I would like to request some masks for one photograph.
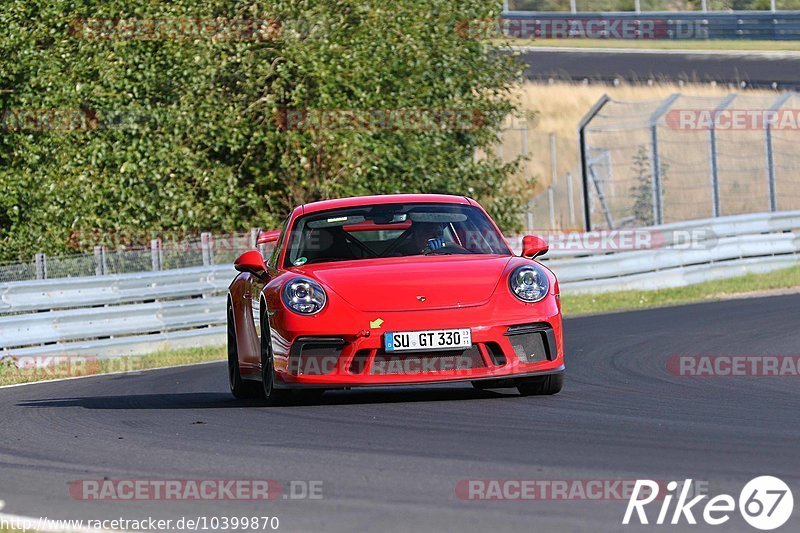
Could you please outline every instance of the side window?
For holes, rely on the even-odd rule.
[[[281,232],[280,236],[273,249],[269,260],[267,264],[269,268],[275,269],[280,251],[283,247],[286,236],[289,218],[288,216],[281,225],[280,228]]]

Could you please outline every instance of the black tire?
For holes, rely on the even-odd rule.
[[[262,371],[261,392],[265,405],[274,406],[285,405],[289,403],[292,397],[292,391],[285,389],[278,389],[274,387],[275,380],[273,366],[273,360],[271,348],[271,340],[266,313],[262,312],[261,321],[261,367]]]
[[[563,389],[564,373],[559,373],[527,379],[517,384],[517,388],[522,396],[536,396],[553,395],[558,393]]]
[[[238,347],[236,338],[232,307],[229,301],[227,311],[227,342],[228,364],[228,374],[230,389],[233,396],[238,399],[251,399],[261,397],[262,389],[259,383],[243,380],[240,371],[238,357]]]

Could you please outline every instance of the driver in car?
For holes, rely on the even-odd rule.
[[[416,223],[412,229],[413,233],[411,241],[414,243],[414,251],[422,254],[435,251],[446,246],[446,240],[444,236],[444,225],[440,223],[432,223],[426,222],[424,223]]]

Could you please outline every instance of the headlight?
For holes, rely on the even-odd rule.
[[[542,300],[547,294],[549,290],[549,283],[548,278],[545,272],[541,267],[534,265],[527,265],[516,268],[512,273],[509,279],[509,286],[512,293],[519,299],[525,302],[532,303]]]
[[[299,314],[306,315],[312,315],[317,313],[322,310],[326,303],[327,299],[326,293],[321,285],[315,281],[308,278],[300,277],[295,277],[285,283],[282,292],[283,302],[289,309]]]

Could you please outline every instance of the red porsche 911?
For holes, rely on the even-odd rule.
[[[238,257],[234,266],[240,273],[230,285],[227,305],[229,382],[236,398],[264,398],[268,404],[280,404],[293,395],[318,395],[327,389],[467,381],[477,388],[516,387],[522,395],[548,395],[560,392],[565,374],[559,287],[554,274],[534,259],[547,252],[547,243],[534,236],[524,237],[522,258],[514,255],[495,223],[480,205],[470,198],[439,195],[390,195],[321,201],[296,207],[278,231],[260,233],[259,244],[274,243],[274,248],[267,260],[255,249]]]

